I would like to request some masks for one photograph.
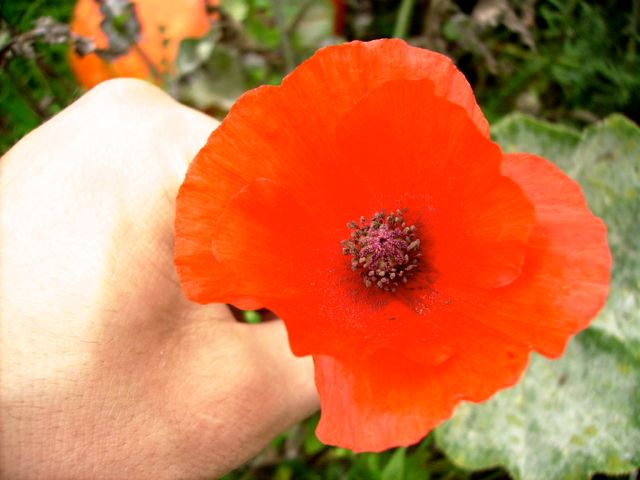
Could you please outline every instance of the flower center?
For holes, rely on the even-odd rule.
[[[406,210],[399,210],[388,215],[383,212],[376,213],[369,222],[363,215],[360,219],[359,223],[354,221],[348,223],[347,227],[351,230],[351,237],[341,242],[343,255],[352,255],[351,267],[353,271],[358,271],[362,277],[366,287],[375,286],[385,291],[395,292],[399,285],[405,284],[416,273],[421,255],[420,248],[420,241],[417,237],[415,225],[407,225],[403,218]]]

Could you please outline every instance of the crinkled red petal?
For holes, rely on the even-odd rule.
[[[478,131],[464,109],[433,94],[433,83],[426,80],[416,81],[399,80],[386,83],[372,91],[347,113],[338,126],[338,149],[346,165],[351,160],[353,176],[368,191],[361,193],[369,210],[358,201],[361,214],[370,215],[376,210],[415,206],[425,251],[429,256],[425,266],[434,275],[444,275],[460,282],[491,288],[509,284],[521,271],[528,237],[535,221],[533,207],[515,182],[500,173],[501,149]]]
[[[327,444],[338,445],[357,451],[381,451],[392,447],[409,445],[417,442],[438,424],[450,417],[455,406],[462,400],[483,401],[500,389],[512,385],[518,380],[528,361],[527,350],[490,330],[475,328],[476,342],[464,342],[463,348],[457,347],[455,354],[437,363],[422,363],[406,356],[403,350],[383,350],[370,355],[341,360],[325,356],[315,356],[316,379],[321,401],[321,418],[316,432],[320,440]]]
[[[423,318],[415,318],[414,311],[428,312],[444,297],[434,294],[434,284],[442,285],[441,276],[451,283],[468,284],[486,288],[513,280],[522,267],[527,239],[534,221],[533,207],[517,185],[500,173],[501,150],[481,134],[459,106],[435,96],[431,82],[399,80],[385,83],[363,98],[339,125],[335,152],[318,150],[317,169],[328,155],[346,165],[339,171],[326,166],[332,179],[301,191],[285,177],[274,180],[260,178],[246,186],[228,202],[213,236],[214,251],[221,264],[239,273],[238,290],[278,313],[286,321],[295,354],[339,354],[348,345],[371,349],[402,345],[417,338],[440,339],[443,326],[436,322],[426,327]],[[363,214],[369,216],[385,206],[387,210],[407,207],[407,220],[419,225],[426,257],[418,275],[396,296],[365,287],[360,275],[351,271],[348,258],[342,256],[340,241],[349,235],[346,222]],[[396,146],[399,153],[382,175],[385,157],[393,153]],[[395,123],[388,120],[387,104],[393,104]],[[348,186],[356,171],[360,173],[357,185]],[[373,133],[370,138],[361,123],[369,125]],[[457,149],[441,145],[460,145]]]
[[[307,196],[310,210],[315,205],[331,211],[348,185],[337,183],[333,177],[333,171],[346,167],[335,160],[329,138],[341,117],[367,93],[385,82],[396,79],[429,79],[434,83],[437,95],[444,97],[466,109],[479,131],[488,137],[488,125],[476,103],[471,89],[466,80],[449,59],[440,54],[409,46],[400,40],[380,40],[366,43],[356,42],[322,49],[288,76],[280,87],[262,87],[246,94],[238,100],[223,123],[212,135],[192,164],[177,198],[176,238],[176,265],[183,289],[188,298],[203,303],[219,301],[235,303],[239,306],[254,303],[238,289],[234,271],[221,265],[213,256],[211,246],[212,234],[224,209],[232,196],[254,180],[262,177],[282,179]],[[329,198],[319,197],[314,186],[321,184],[334,186]],[[349,185],[358,179],[349,179]]]
[[[414,442],[449,415],[460,399],[479,401],[516,381],[531,349],[552,357],[560,354],[570,336],[585,327],[606,301],[611,261],[603,223],[589,212],[579,187],[547,161],[530,155],[503,155],[486,137],[486,126],[461,75],[448,70],[449,61],[393,40],[366,44],[357,43],[323,50],[285,80],[282,87],[264,87],[242,97],[193,163],[178,197],[176,264],[187,295],[194,300],[265,305],[285,319],[294,353],[316,355],[317,379],[323,410],[319,433],[322,440],[359,450],[377,450]],[[420,273],[394,295],[364,287],[361,277],[349,269],[349,258],[341,255],[339,242],[350,234],[345,222],[380,211],[408,207],[407,222],[419,224],[426,257]],[[431,73],[421,68],[433,61]]]
[[[579,185],[546,159],[528,154],[510,154],[505,157],[502,169],[504,173],[518,183],[536,207],[537,223],[529,239],[526,261],[522,272],[518,279],[492,296],[490,307],[494,314],[489,321],[496,327],[514,337],[523,338],[539,352],[552,358],[561,355],[570,337],[587,327],[604,305],[609,291],[612,259],[607,239],[606,224],[589,210]]]
[[[532,349],[552,358],[560,355],[570,337],[586,327],[604,305],[609,289],[611,259],[604,223],[589,211],[579,186],[547,160],[528,154],[507,154],[501,170],[520,185],[536,207],[537,223],[529,239],[525,264],[521,276],[508,286],[490,291],[450,285],[434,285],[430,295],[435,299],[442,290],[439,301],[431,301],[431,310],[421,319],[442,337],[435,354],[430,343],[399,346],[394,350],[380,351],[367,362],[355,355],[336,358],[316,356],[316,380],[321,396],[322,414],[318,436],[327,443],[345,445],[356,450],[377,450],[414,443],[449,415],[460,400],[480,401],[499,389],[513,384],[524,367],[527,353]],[[456,325],[447,331],[446,325]]]

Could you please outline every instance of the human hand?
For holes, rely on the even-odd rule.
[[[318,408],[311,360],[294,358],[288,348],[285,330],[279,320],[252,326],[236,322],[225,305],[199,306],[183,299],[173,266],[174,199],[189,162],[218,122],[176,103],[158,89],[137,80],[114,80],[100,85],[17,144],[0,162],[1,227],[0,272],[0,475],[9,478],[197,478],[220,475],[255,455],[273,436]]]

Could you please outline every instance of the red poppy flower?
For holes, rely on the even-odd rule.
[[[532,349],[552,358],[560,355],[571,335],[585,328],[604,303],[608,292],[611,261],[604,224],[588,210],[579,186],[546,160],[529,154],[505,154],[489,139],[488,126],[463,75],[443,55],[409,46],[396,39],[323,48],[284,80],[281,86],[264,86],[243,95],[191,165],[177,199],[176,264],[185,294],[197,302],[228,302],[244,308],[268,307],[284,319],[294,354],[314,356],[322,413],[317,433],[322,441],[361,451],[373,451],[414,443],[450,415],[460,400],[482,402],[498,390],[513,385],[522,374]]]

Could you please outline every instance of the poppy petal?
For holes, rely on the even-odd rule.
[[[604,305],[608,290],[611,261],[604,224],[588,210],[580,186],[547,160],[528,154],[510,154],[505,157],[503,172],[519,183],[536,207],[537,223],[529,239],[526,261],[521,276],[509,286],[487,292],[483,290],[456,292],[455,288],[446,288],[454,300],[446,314],[455,321],[459,334],[451,355],[441,365],[425,364],[413,356],[409,362],[406,352],[417,350],[414,345],[407,345],[382,359],[375,356],[365,362],[353,356],[339,359],[323,356],[316,357],[316,380],[321,396],[323,414],[318,430],[319,438],[328,443],[339,442],[357,450],[376,450],[413,443],[449,416],[456,403],[461,400],[482,401],[484,396],[515,383],[526,362],[527,353],[531,348],[553,358],[560,355],[571,335],[583,329]],[[480,338],[481,324],[497,329]],[[438,323],[438,314],[432,311],[428,321]],[[485,353],[477,351],[479,346],[487,347]],[[500,338],[506,339],[502,346],[495,341]],[[464,318],[472,316],[465,329]]]
[[[245,295],[265,305],[279,316],[288,320],[287,326],[293,351],[297,354],[309,354],[298,346],[309,342],[316,352],[328,347],[341,329],[335,335],[328,333],[336,329],[337,325],[330,326],[331,320],[310,321],[306,313],[310,311],[309,294],[313,294],[319,283],[326,282],[331,273],[322,259],[327,257],[341,259],[339,245],[327,255],[317,250],[328,243],[321,241],[313,241],[315,237],[322,237],[323,233],[314,223],[311,216],[300,207],[286,189],[270,179],[259,178],[244,187],[232,197],[221,216],[213,236],[211,248],[217,260],[224,269],[233,267],[239,274],[240,289]],[[239,250],[244,254],[237,256]]]
[[[512,385],[517,381],[528,362],[527,351],[494,334],[479,329],[478,340],[440,364],[423,364],[407,358],[402,351],[380,351],[370,356],[345,361],[326,356],[314,356],[317,385],[321,401],[321,418],[316,432],[320,440],[328,444],[336,444],[357,451],[378,451],[397,446],[414,444],[440,423],[450,417],[455,406],[462,400],[478,402],[486,399],[498,390]]]
[[[368,188],[368,204],[388,211],[402,199],[406,202],[402,207],[414,206],[419,212],[424,247],[428,246],[429,266],[438,275],[447,275],[461,282],[492,288],[509,284],[520,273],[525,256],[527,240],[535,221],[533,206],[516,182],[502,175],[500,168],[503,155],[499,147],[484,136],[461,107],[435,95],[433,83],[428,80],[397,80],[384,83],[361,99],[345,116],[338,126],[337,141],[344,163],[352,162],[359,173],[358,180]],[[389,105],[393,106],[393,115],[389,114]]]
[[[609,289],[612,259],[608,244],[605,224],[589,210],[579,185],[546,159],[528,154],[507,154],[502,165],[503,172],[519,183],[536,208],[536,224],[529,238],[526,258],[521,274],[508,286],[491,290],[476,289],[458,284],[433,285],[432,291],[441,292],[447,308],[430,311],[430,321],[435,321],[441,313],[459,322],[458,318],[473,317],[475,321],[523,343],[527,348],[552,358],[561,355],[570,337],[585,328],[605,304]],[[425,296],[424,303],[433,304],[433,300]],[[477,327],[470,326],[470,331]]]
[[[333,132],[338,121],[367,92],[388,81],[401,78],[430,79],[436,86],[436,94],[447,98],[465,109],[479,130],[488,137],[488,125],[476,103],[470,85],[449,59],[440,54],[409,46],[401,40],[381,40],[367,43],[357,42],[321,49],[286,78],[281,87],[261,87],[242,96],[236,103],[221,126],[213,134],[192,163],[177,200],[176,240],[176,264],[185,294],[192,300],[202,303],[221,301],[232,302],[239,306],[248,300],[238,293],[234,271],[221,266],[211,253],[211,233],[229,199],[245,185],[260,177],[286,178],[301,192],[306,192],[309,206],[326,204],[328,210],[340,202],[342,190],[357,182],[346,178],[347,184],[338,183],[332,173],[349,167],[334,161],[327,165],[334,156],[333,146],[327,140],[327,132]],[[317,184],[334,185],[333,194],[323,199],[311,194]],[[352,212],[344,210],[345,222],[352,219]],[[360,215],[363,209],[353,206],[353,213]],[[319,158],[323,168],[315,168]]]
[[[293,296],[304,292],[309,287],[299,281],[309,276],[315,267],[315,257],[312,245],[306,239],[310,233],[309,228],[304,228],[308,215],[301,210],[286,191],[270,179],[260,178],[243,187],[240,191],[232,197],[220,219],[212,240],[212,248],[214,256],[225,265],[227,260],[233,263],[238,272],[242,272],[242,291],[253,297],[261,296],[270,299]],[[243,256],[236,256],[238,249],[242,250]]]
[[[286,321],[292,350],[298,355],[314,354],[345,355],[345,348],[358,354],[358,350],[415,348],[428,350],[430,355],[442,356],[450,337],[468,338],[469,342],[477,341],[477,334],[459,333],[456,329],[475,331],[479,326],[467,324],[462,316],[477,308],[477,298],[464,292],[458,294],[454,284],[441,281],[421,283],[418,278],[401,289],[403,294],[396,295],[365,287],[360,276],[351,270],[349,260],[342,256],[339,243],[328,237],[323,225],[316,222],[283,187],[272,180],[261,178],[242,188],[227,205],[212,239],[211,249],[223,267],[231,266],[241,274],[238,286],[243,294],[267,306]],[[404,295],[418,299],[413,301],[401,301]],[[424,359],[427,355],[417,355]]]
[[[417,322],[410,328],[408,322],[416,315],[401,302],[366,289],[361,278],[350,269],[350,263],[341,253],[339,242],[327,241],[326,232],[283,186],[269,179],[260,178],[243,187],[228,203],[213,234],[211,250],[222,267],[232,266],[238,274],[238,287],[243,294],[266,306],[286,322],[292,351],[297,355],[316,353],[335,354],[356,343],[361,346],[402,342],[396,335],[404,331],[425,331],[422,322]],[[395,319],[406,323],[399,333]]]
[[[297,68],[283,82],[283,88],[295,90],[305,96],[297,98],[305,110],[311,108],[326,118],[331,118],[347,110],[364,95],[386,82],[400,79],[411,80],[430,79],[436,87],[436,95],[447,99],[463,108],[485,137],[489,137],[489,126],[480,109],[468,81],[448,57],[435,52],[411,46],[398,39],[383,39],[366,42],[356,41],[333,47],[325,47]],[[315,93],[315,98],[306,97],[306,91]]]
[[[434,231],[425,243],[426,253],[437,248],[434,266],[452,281],[477,284],[485,288],[510,281],[519,273],[523,262],[527,237],[533,225],[533,208],[518,186],[500,173],[501,150],[479,133],[462,108],[434,95],[431,81],[399,81],[385,83],[366,96],[345,116],[338,129],[338,146],[332,159],[346,163],[353,157],[352,164],[361,171],[359,182],[366,187],[376,183],[384,186],[376,199],[376,188],[355,193],[348,190],[350,174],[326,166],[328,153],[317,156],[316,167],[331,177],[299,192],[291,175],[281,175],[277,184],[262,177],[243,188],[242,183],[250,180],[223,168],[217,167],[227,186],[237,179],[234,188],[242,188],[226,206],[219,221],[220,228],[207,247],[207,252],[214,248],[223,266],[236,274],[236,290],[277,312],[287,322],[293,351],[299,355],[313,353],[336,354],[345,348],[345,341],[355,338],[372,348],[410,341],[416,337],[441,340],[444,325],[451,320],[450,307],[445,308],[442,322],[413,321],[416,311],[429,312],[435,301],[432,294],[418,295],[415,289],[432,290],[430,285],[411,285],[413,297],[428,298],[420,304],[414,300],[410,308],[401,307],[394,297],[366,290],[359,275],[352,272],[348,260],[341,255],[340,241],[348,235],[347,220],[356,218],[374,205],[422,211],[428,206],[435,207],[437,213],[423,212],[426,229]],[[371,111],[370,107],[389,100],[389,94],[396,97],[394,103],[402,113],[400,125],[387,125],[381,112]],[[398,148],[399,158],[384,178],[379,177],[378,159]],[[379,127],[383,142],[373,141],[373,146],[367,147],[368,131],[361,126],[362,111],[375,134]],[[205,159],[215,159],[216,166],[224,163],[222,147],[207,150]],[[469,141],[469,148],[447,149],[432,144],[463,144]],[[300,152],[300,148],[283,141],[289,151]],[[408,130],[416,133],[408,142],[403,133]],[[415,147],[420,156],[413,157],[407,143]],[[300,186],[302,173],[293,175]],[[421,174],[411,175],[411,164]],[[307,156],[323,154],[320,148]],[[430,121],[424,115],[425,110],[434,118]],[[421,195],[424,191],[431,192],[429,199]],[[360,145],[364,154],[354,155]],[[406,203],[397,203],[404,195]],[[499,256],[499,261],[485,259]],[[416,119],[421,127],[412,126]],[[431,327],[439,330],[429,334]]]
[[[200,302],[225,301],[243,305],[265,305],[285,320],[292,349],[296,355],[314,354],[323,414],[317,431],[321,440],[358,450],[376,450],[413,443],[446,418],[461,400],[480,401],[517,381],[532,349],[552,357],[561,353],[569,337],[585,327],[602,306],[607,296],[611,262],[604,224],[589,212],[579,186],[543,158],[522,154],[505,155],[489,138],[486,124],[462,75],[444,57],[408,46],[401,41],[385,40],[324,48],[285,79],[281,87],[262,87],[243,96],[192,164],[178,198],[176,264],[187,296]],[[395,291],[381,291],[350,262],[356,247],[342,251],[341,241],[356,233],[346,223],[355,219],[363,226],[377,211],[392,211],[406,207],[403,219],[414,226],[422,245],[416,271]],[[386,275],[373,270],[366,275]]]
[[[260,178],[243,187],[228,203],[213,234],[210,248],[222,267],[232,266],[238,274],[238,287],[243,294],[267,306],[286,322],[292,349],[299,356],[313,353],[338,354],[350,345],[374,347],[401,344],[414,334],[434,339],[438,334],[430,335],[423,321],[417,319],[411,308],[393,297],[365,288],[360,276],[351,271],[349,260],[342,255],[340,243],[327,238],[326,232],[283,186],[269,179]]]
[[[522,273],[517,280],[494,295],[489,311],[494,313],[487,316],[495,327],[516,337],[527,340],[538,352],[550,357],[558,357],[563,351],[570,337],[585,328],[605,304],[609,289],[612,259],[608,245],[606,225],[588,209],[584,196],[579,185],[548,160],[529,154],[508,154],[503,165],[503,172],[519,184],[535,205],[537,222],[528,242],[526,261]]]
[[[201,303],[222,302],[231,303],[240,308],[255,309],[262,307],[259,303],[243,294],[238,287],[233,271],[223,266],[214,257],[211,243],[220,215],[231,197],[248,182],[253,173],[251,166],[255,165],[256,174],[260,173],[259,165],[254,162],[245,164],[246,171],[242,174],[237,170],[231,170],[220,163],[221,155],[229,150],[203,147],[191,164],[177,195],[175,228],[176,232],[175,262],[183,290],[189,299]],[[254,91],[237,101],[241,109],[242,102],[249,101],[258,91]],[[224,123],[214,133],[228,128]]]

